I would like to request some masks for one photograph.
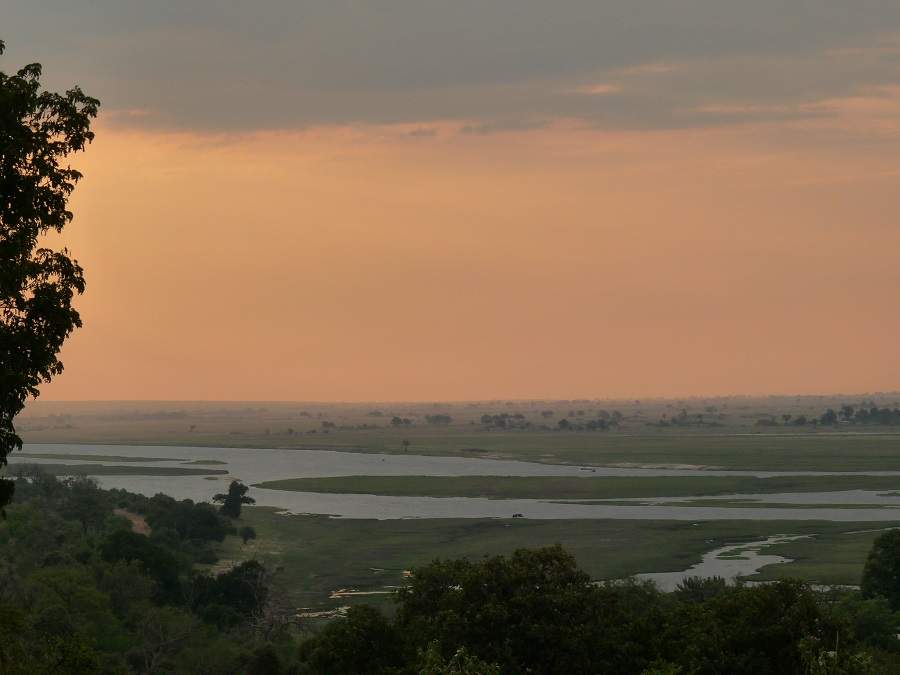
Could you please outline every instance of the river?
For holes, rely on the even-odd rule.
[[[156,476],[124,475],[95,476],[103,487],[125,489],[150,496],[162,492],[179,499],[209,500],[234,478],[250,484],[286,478],[361,475],[475,476],[480,475],[509,476],[727,476],[842,475],[835,472],[776,472],[643,468],[593,467],[587,472],[582,467],[478,458],[394,455],[299,449],[256,449],[162,446],[30,444],[23,450],[32,455],[88,455],[157,458],[154,462],[97,461],[110,466],[178,466],[198,460],[225,462],[208,468],[228,471],[227,475]],[[900,498],[863,491],[753,495],[723,495],[716,499],[756,499],[770,503],[785,503],[783,507],[686,506],[669,503],[690,501],[691,497],[625,500],[618,499],[613,503],[531,499],[439,498],[297,492],[253,488],[252,493],[258,505],[275,507],[290,513],[321,514],[338,517],[372,519],[432,518],[508,518],[517,513],[527,519],[736,520],[823,520],[849,522],[883,522],[900,520]],[[19,457],[14,452],[10,457],[11,464],[56,463],[83,465],[89,476],[91,460]],[[900,472],[856,472],[852,475],[900,475]],[[836,504],[859,505],[863,508],[835,508]],[[810,504],[805,508],[792,508],[789,504]]]

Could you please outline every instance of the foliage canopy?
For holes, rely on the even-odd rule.
[[[239,518],[242,505],[247,504],[252,505],[256,500],[246,495],[250,488],[236,480],[231,482],[227,493],[216,494],[213,499],[214,501],[222,504],[220,510],[222,514],[235,519]]]
[[[95,137],[90,128],[100,103],[75,87],[61,94],[42,90],[40,64],[28,64],[9,76],[0,70],[0,466],[6,465],[8,453],[23,446],[12,422],[29,397],[37,397],[39,386],[64,370],[57,355],[67,337],[82,323],[72,303],[75,295],[84,292],[85,283],[81,267],[70,256],[67,249],[53,250],[40,245],[41,237],[52,231],[61,232],[73,217],[66,204],[81,174],[66,163],[67,157],[83,149]],[[0,486],[0,508],[10,501],[13,483],[4,480]]]

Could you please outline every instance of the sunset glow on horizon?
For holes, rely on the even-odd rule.
[[[119,96],[113,69],[83,86],[104,102],[95,142],[76,163],[86,176],[72,198],[75,220],[65,240],[86,271],[88,290],[78,303],[84,323],[61,352],[66,372],[41,391],[45,399],[418,400],[695,396],[889,391],[900,389],[899,318],[894,308],[900,287],[900,32],[891,32],[892,9],[885,25],[859,27],[853,36],[821,31],[807,42],[754,52],[717,48],[707,55],[667,51],[599,55],[597,61],[505,75],[506,60],[482,79],[431,81],[427,62],[414,83],[382,82],[374,71],[367,89],[343,84],[354,70],[338,58],[331,81],[265,82],[238,94],[274,111],[270,119],[224,118],[218,81],[204,78],[215,50],[195,53],[197,100],[186,101],[180,73],[166,89],[136,62],[128,64],[136,79]],[[71,80],[61,50],[43,56],[38,45],[7,33],[6,68],[28,59],[43,61],[48,74]],[[80,59],[112,58],[123,46],[70,44]],[[205,95],[215,113],[207,125],[198,115]],[[279,86],[296,93],[296,100],[280,98]],[[164,107],[177,92],[185,106]],[[155,29],[178,35],[174,22]],[[303,119],[283,116],[294,105]],[[158,86],[160,107],[150,105]]]

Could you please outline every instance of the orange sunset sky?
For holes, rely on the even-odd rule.
[[[786,11],[780,2],[515,2],[511,0],[361,3],[328,0],[254,3],[252,9],[195,1],[154,14],[142,3],[104,1],[75,11],[69,3],[11,2],[0,31],[8,46],[0,70],[39,60],[50,88],[77,83],[104,102],[95,143],[76,162],[85,175],[71,202],[76,216],[64,239],[86,270],[88,289],[79,302],[84,324],[63,349],[66,372],[42,391],[46,399],[413,400],[856,392],[900,390],[900,4],[863,0],[843,10],[824,0]]]

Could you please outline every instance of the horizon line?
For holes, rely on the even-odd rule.
[[[884,396],[900,396],[900,390],[887,390],[883,391],[811,393],[746,393],[699,395],[665,396],[656,395],[646,396],[576,397],[569,398],[555,397],[503,397],[460,399],[419,399],[415,400],[391,399],[348,399],[344,400],[288,399],[163,399],[156,398],[138,399],[53,399],[42,398],[32,399],[26,405],[37,403],[77,404],[82,403],[210,403],[233,404],[287,404],[332,405],[391,404],[452,404],[475,403],[516,402],[524,403],[533,402],[567,402],[582,401],[601,402],[672,401],[695,400],[784,398],[822,398]]]

